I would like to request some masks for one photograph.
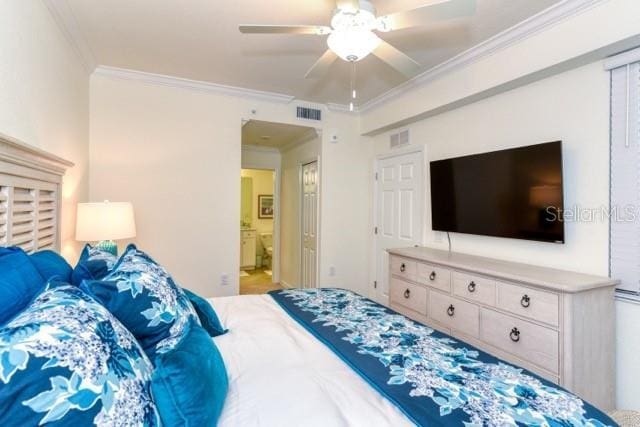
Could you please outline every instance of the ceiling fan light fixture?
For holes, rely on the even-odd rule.
[[[382,40],[368,29],[359,28],[355,27],[342,30],[336,30],[331,33],[327,40],[327,44],[332,51],[345,61],[352,62],[359,61],[367,56],[378,47]]]

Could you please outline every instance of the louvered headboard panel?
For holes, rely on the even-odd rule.
[[[0,134],[0,246],[18,246],[28,252],[33,252],[44,249],[60,250],[60,202],[62,178],[65,170],[74,164],[65,160]]]

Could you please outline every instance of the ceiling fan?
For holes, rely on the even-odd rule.
[[[329,26],[303,25],[240,25],[240,32],[250,34],[290,34],[327,36],[328,49],[306,74],[305,78],[318,78],[323,76],[338,57],[348,62],[354,63],[372,54],[385,62],[409,78],[415,76],[420,70],[420,65],[408,56],[380,38],[375,32],[382,33],[474,15],[476,0],[440,0],[415,9],[377,17],[375,8],[369,0],[336,0],[336,7]]]

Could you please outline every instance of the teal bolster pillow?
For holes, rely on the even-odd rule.
[[[208,332],[211,337],[213,337],[225,334],[229,330],[224,328],[211,304],[205,299],[183,287],[183,291],[184,291],[195,310],[200,320],[202,327]]]
[[[152,379],[152,394],[160,415],[163,425],[175,427],[215,426],[222,410],[228,389],[228,378],[222,357],[212,339],[204,329],[192,320],[189,323],[187,332],[175,347],[168,352],[159,354],[155,360],[155,368]]]

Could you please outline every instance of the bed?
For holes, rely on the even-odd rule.
[[[231,332],[215,339],[224,359],[229,377],[229,391],[220,421],[221,426],[280,425],[324,425],[346,426],[459,425],[616,425],[605,414],[575,396],[528,372],[505,363],[470,346],[428,328],[356,294],[340,289],[274,291],[268,295],[217,298],[208,300]],[[433,375],[418,373],[425,363],[411,363],[413,369],[399,369],[402,344],[394,341],[399,335],[418,340],[403,347],[411,353],[417,348],[429,348],[429,357],[425,359]],[[438,358],[455,353],[454,362]],[[386,344],[379,338],[388,334]],[[372,347],[366,339],[376,341]]]

